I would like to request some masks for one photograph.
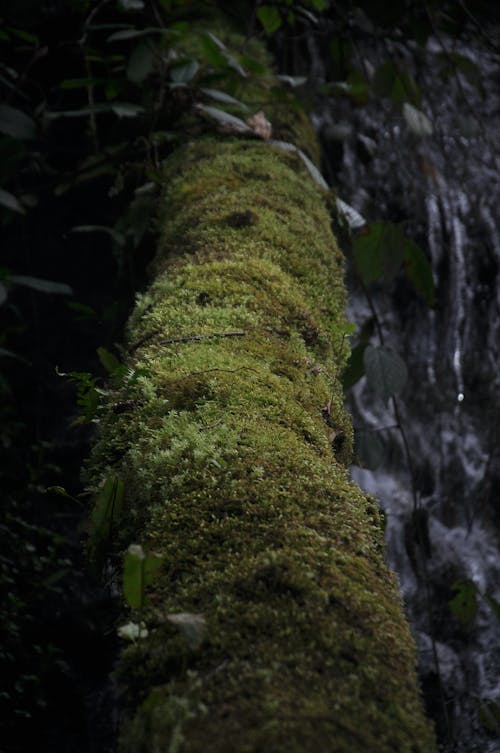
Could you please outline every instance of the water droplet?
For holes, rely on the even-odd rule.
[[[465,396],[464,395],[461,391],[457,396],[457,400],[458,402],[462,402],[463,401]]]

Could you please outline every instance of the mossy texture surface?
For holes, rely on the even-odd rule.
[[[121,396],[115,394],[104,419],[89,471],[96,482],[114,473],[125,482],[125,503],[113,544],[117,553],[133,542],[162,555],[163,566],[143,616],[150,634],[122,652],[117,674],[129,713],[121,738],[121,753],[430,753],[434,748],[433,735],[423,715],[414,669],[414,649],[403,614],[396,581],[386,566],[377,506],[349,481],[346,469],[352,442],[351,425],[344,411],[339,377],[346,359],[342,257],[331,232],[326,200],[296,157],[255,141],[216,140],[189,145],[171,158],[165,173],[163,230],[150,289],[140,297],[127,330],[131,366],[148,370]],[[164,616],[179,612],[202,614],[207,622],[204,642],[196,648]]]

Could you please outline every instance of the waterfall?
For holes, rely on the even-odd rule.
[[[363,378],[352,391],[348,401],[356,425],[375,429],[385,444],[385,461],[374,471],[354,467],[351,474],[361,487],[378,497],[387,519],[387,550],[390,563],[399,573],[401,588],[418,647],[420,672],[427,702],[448,753],[494,753],[500,751],[500,614],[495,606],[500,600],[500,451],[498,439],[499,401],[500,289],[498,275],[500,260],[500,101],[497,89],[500,78],[500,57],[478,37],[462,44],[431,38],[424,49],[412,43],[361,41],[356,52],[366,71],[372,71],[390,56],[399,59],[421,85],[422,97],[420,108],[432,125],[432,133],[414,133],[397,107],[379,98],[361,104],[344,97],[323,97],[314,115],[327,158],[324,170],[340,197],[370,221],[383,220],[401,224],[407,236],[419,243],[430,260],[436,291],[436,307],[429,309],[402,279],[373,287],[372,300],[386,340],[405,360],[410,377],[397,403],[411,453],[418,503],[416,517],[412,481],[399,431],[394,430],[395,414],[377,400]],[[350,319],[361,326],[371,313],[365,295],[350,273]],[[476,614],[460,621],[449,605],[458,591],[460,582],[464,601]],[[443,78],[442,65],[449,59],[459,61],[448,78]]]

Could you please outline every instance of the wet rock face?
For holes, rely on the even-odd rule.
[[[315,116],[329,158],[328,173],[340,196],[371,221],[379,219],[404,223],[405,232],[423,247],[431,261],[436,289],[436,305],[431,311],[400,281],[372,293],[386,341],[405,358],[410,377],[400,401],[400,412],[411,450],[419,509],[427,512],[426,532],[412,541],[412,516],[414,512],[410,480],[397,432],[384,433],[387,462],[375,472],[353,470],[356,481],[380,499],[388,519],[387,534],[389,558],[399,573],[406,604],[419,639],[421,672],[430,707],[449,752],[497,751],[500,728],[485,721],[485,711],[500,703],[500,629],[491,600],[500,600],[499,499],[500,480],[498,343],[500,339],[500,216],[499,140],[500,106],[498,95],[499,61],[481,37],[453,47],[449,40],[430,40],[425,49],[403,44],[377,49],[373,42],[361,42],[358,51],[375,69],[390,54],[398,57],[419,82],[423,96],[421,108],[432,124],[432,134],[415,135],[400,110],[379,99],[360,108],[338,99],[322,103]],[[361,380],[350,398],[356,424],[378,427],[394,424],[394,414],[377,403]],[[443,81],[440,63],[452,51],[473,62],[479,75],[475,82],[459,71]],[[458,583],[468,583],[473,615],[461,621],[450,607]],[[360,324],[371,315],[365,298],[352,281],[350,318]]]

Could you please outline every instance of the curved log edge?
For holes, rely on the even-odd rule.
[[[123,651],[116,674],[127,710],[120,743],[121,753],[356,753],[429,753],[436,749],[432,730],[424,715],[414,668],[415,654],[394,576],[386,567],[378,506],[349,481],[346,466],[351,453],[352,433],[339,379],[347,357],[343,260],[331,230],[328,196],[315,185],[299,156],[254,140],[220,139],[201,140],[178,151],[167,164],[161,212],[163,227],[151,288],[139,297],[128,327],[129,363],[141,376],[110,398],[87,472],[94,485],[113,474],[123,480],[125,495],[121,516],[112,535],[115,556],[133,542],[162,556],[162,566],[141,616],[149,633]],[[203,640],[192,641],[167,615],[195,614],[207,625]]]

